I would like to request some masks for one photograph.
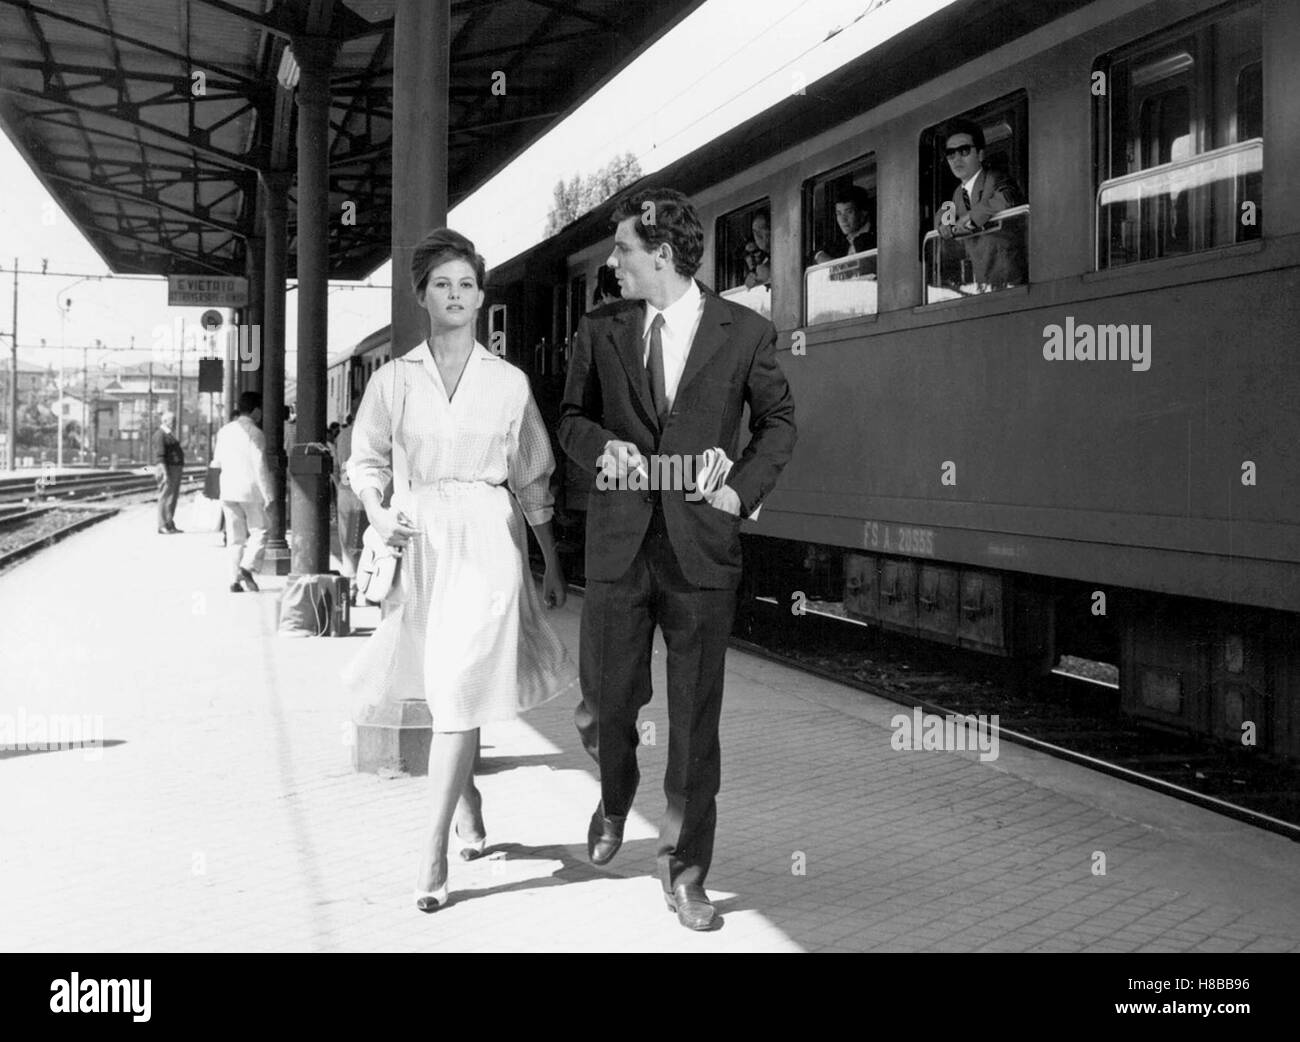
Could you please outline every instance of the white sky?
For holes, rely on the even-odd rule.
[[[946,6],[953,0],[894,0],[854,22],[880,0],[709,0],[575,113],[450,214],[448,224],[473,238],[491,267],[540,242],[556,180],[592,172],[625,150],[635,152],[645,173],[659,169],[898,32]],[[107,348],[126,347],[135,337],[135,352],[90,352],[89,365],[147,361],[158,327],[174,328],[178,318],[195,323],[203,309],[167,308],[165,280],[110,279],[74,283],[78,275],[109,275],[101,259],[52,200],[5,135],[0,136],[0,352],[7,361],[10,344],[13,260],[23,269],[39,271],[44,257],[51,271],[73,272],[72,277],[22,276],[19,285],[19,349],[24,361],[57,364],[58,350],[27,350],[40,343],[76,345],[64,353],[64,365],[82,365],[82,347],[100,339]],[[329,295],[329,351],[347,348],[389,321],[389,289],[347,289],[339,284]],[[296,295],[287,295],[287,374],[296,375]],[[390,281],[390,264],[384,263],[369,280],[386,288]],[[64,321],[58,302],[73,299]],[[173,362],[174,348],[155,360]]]

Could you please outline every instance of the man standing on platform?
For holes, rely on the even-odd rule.
[[[740,517],[753,515],[791,456],[795,441],[794,404],[776,357],[774,326],[756,312],[722,299],[693,280],[703,254],[703,230],[691,202],[679,192],[664,189],[641,192],[621,204],[612,216],[618,227],[608,265],[615,271],[624,299],[583,316],[576,333],[557,434],[566,453],[593,478],[587,511],[586,578],[580,641],[581,702],[575,715],[584,746],[598,764],[603,798],[589,824],[588,847],[592,862],[606,865],[617,853],[637,786],[638,711],[651,699],[651,661],[654,627],[659,625],[667,645],[668,761],[664,785],[668,810],[659,835],[658,863],[665,901],[684,927],[700,931],[713,926],[715,910],[703,886],[712,858],[721,773],[718,731],[727,650],[741,572]],[[664,488],[631,478],[667,461],[693,459],[718,447],[734,462],[724,482],[701,497],[685,487]],[[741,419],[749,406],[749,442],[739,455]]]
[[[267,510],[274,498],[273,486],[265,454],[265,439],[260,427],[262,419],[262,401],[260,393],[248,391],[239,394],[237,416],[217,433],[212,465],[220,467],[220,492],[227,536],[233,567],[231,592],[258,591],[254,573],[260,569],[263,558]]]
[[[173,534],[179,531],[174,522],[174,514],[177,504],[185,457],[182,446],[173,431],[174,414],[168,410],[161,414],[158,428],[154,438],[156,470],[159,486],[157,509],[157,530],[159,534]]]

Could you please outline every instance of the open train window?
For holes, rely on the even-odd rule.
[[[1259,237],[1262,227],[1263,110],[1262,25],[1258,1],[1222,13],[1188,22],[1096,60],[1093,79],[1105,92],[1094,89],[1097,165],[1097,269],[1193,253]]]
[[[1028,252],[1029,202],[1027,192],[1029,170],[1027,95],[1021,91],[952,117],[922,132],[920,146],[922,254],[926,304],[972,296],[1027,283],[1029,277]]]
[[[806,321],[809,325],[877,313],[877,190],[875,157],[871,154],[810,179],[803,185],[805,270],[804,275]]]
[[[769,199],[763,199],[719,217],[716,224],[715,239],[715,284],[721,296],[750,308],[767,317],[771,316],[771,216]]]

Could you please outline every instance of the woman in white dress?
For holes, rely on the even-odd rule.
[[[577,690],[577,670],[545,618],[528,565],[524,522],[531,526],[546,560],[542,594],[548,607],[562,607],[567,592],[552,533],[549,479],[555,465],[549,438],[523,372],[474,341],[475,317],[483,302],[484,262],[468,238],[441,228],[426,236],[412,254],[412,285],[431,322],[430,340],[382,366],[369,382],[354,423],[349,476],[372,525],[388,544],[405,547],[400,572],[400,606],[386,614],[352,673],[369,685],[368,698],[424,696],[432,714],[433,735],[428,768],[432,799],[432,822],[416,885],[417,907],[429,913],[447,902],[449,834],[453,816],[465,859],[483,852],[486,833],[473,774],[481,724],[507,719],[560,694]],[[392,506],[384,509],[381,496],[391,474],[394,484]]]

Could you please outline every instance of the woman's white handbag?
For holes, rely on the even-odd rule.
[[[368,603],[381,604],[397,582],[401,558],[401,549],[387,545],[373,526],[368,526],[363,533],[361,555],[359,560],[356,579],[358,591]]]
[[[369,524],[363,532],[361,553],[358,563],[356,580],[358,592],[370,604],[381,604],[399,582],[398,578],[402,552],[401,548],[388,545],[373,526]],[[405,454],[399,443],[400,425],[404,415],[407,388],[403,373],[400,401],[390,427],[393,433],[391,445],[394,486],[395,491],[407,487]]]

